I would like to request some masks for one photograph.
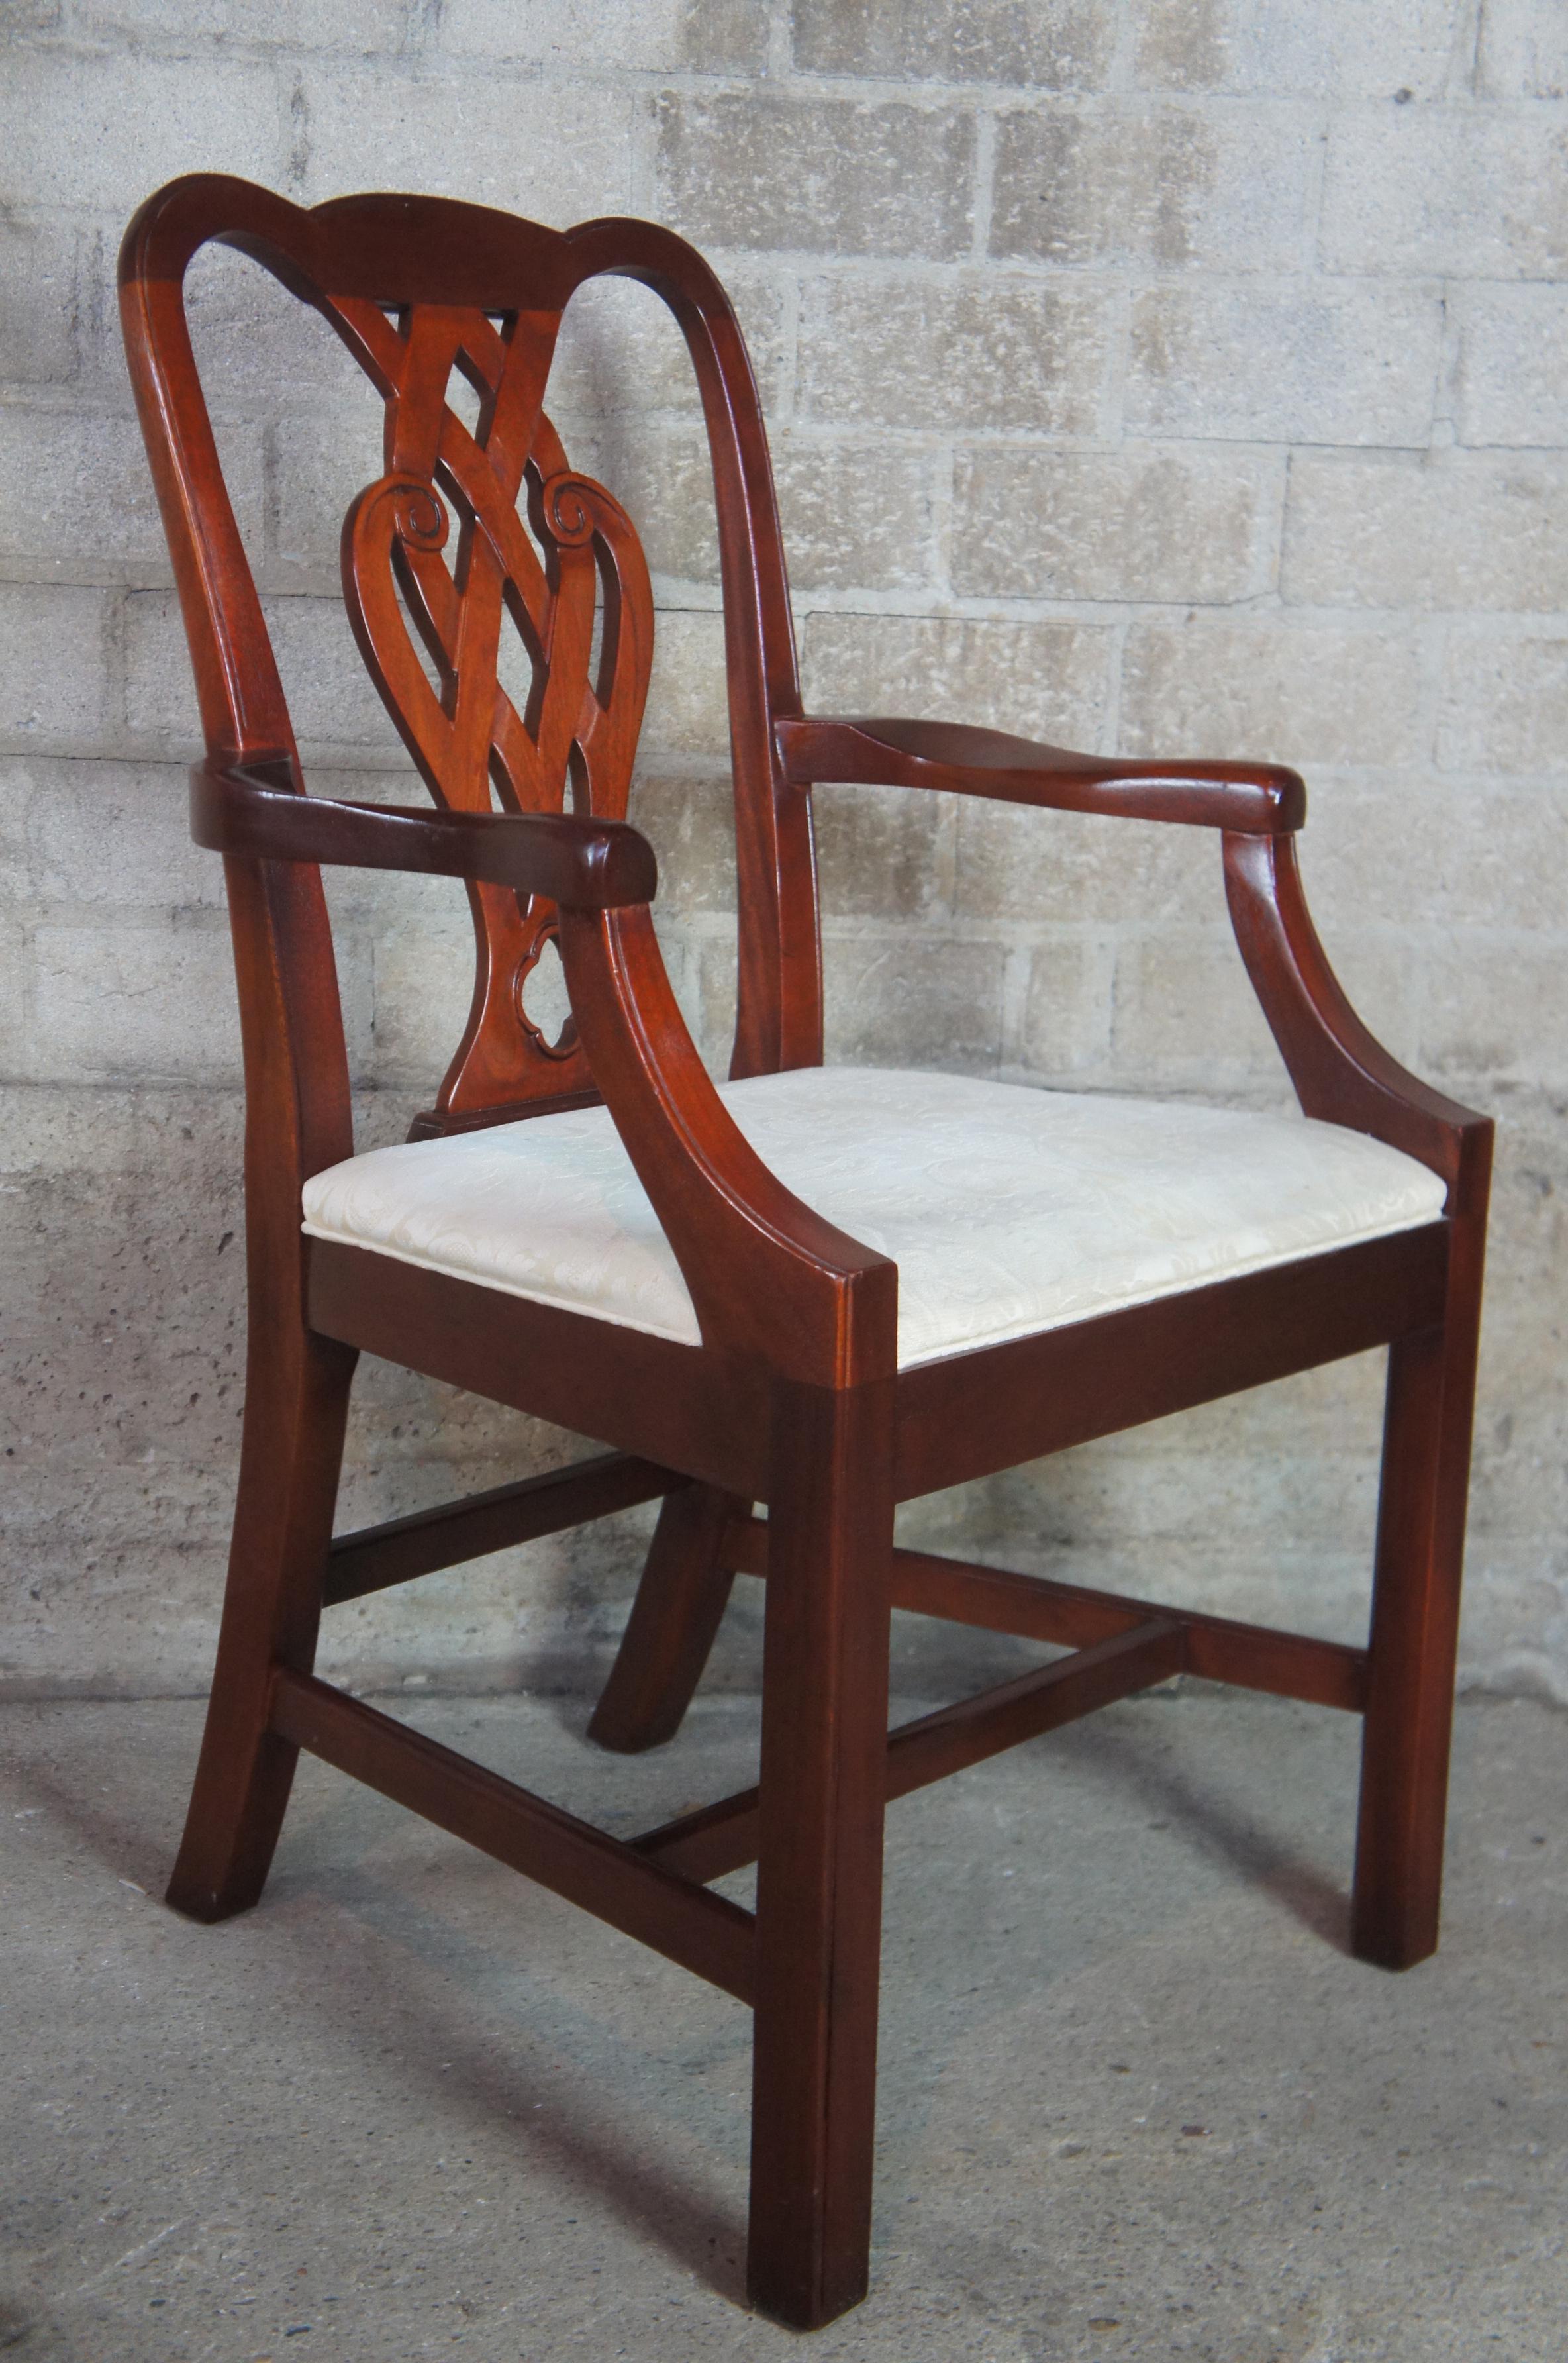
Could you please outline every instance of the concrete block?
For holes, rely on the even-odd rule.
[[[1146,106],[1111,112],[1009,111],[998,116],[990,254],[1070,264],[1107,263],[1137,269],[1187,266],[1282,272],[1300,266],[1310,143],[1307,126],[1296,113],[1261,106],[1222,125],[1187,109]]]
[[[1257,596],[1272,588],[1285,471],[1276,459],[1176,453],[1153,446],[1096,455],[986,445],[958,455],[955,467],[950,577],[959,595],[1221,603]]]
[[[357,749],[396,769],[407,760],[355,645],[340,599],[286,597],[266,600],[264,610],[297,738],[303,749]],[[167,742],[175,750],[195,746],[200,738],[199,716],[178,603],[171,593],[140,593],[127,600],[127,717],[134,732]]]
[[[232,250],[211,244],[194,257],[186,279],[186,307],[194,354],[210,408],[215,417],[291,415],[302,409],[356,404],[371,416],[381,407],[362,370],[325,319],[284,288],[261,263]],[[110,333],[117,349],[118,328],[111,286],[105,289]],[[114,251],[111,241],[102,255],[106,279],[113,280]]]
[[[8,207],[94,207],[122,222],[140,197],[183,171],[219,170],[279,186],[288,171],[287,103],[271,66],[211,57],[194,72],[189,61],[122,48],[110,54],[42,49],[16,50],[7,64],[7,132],[0,198]]]
[[[140,592],[124,601],[127,719],[132,733],[172,740],[178,751],[192,759],[200,752],[201,727],[198,705],[178,598],[171,592]]]
[[[11,220],[0,225],[0,382],[66,382],[79,366],[78,327],[79,278],[77,233],[57,221]]]
[[[705,437],[695,427],[663,427],[623,413],[608,421],[586,421],[569,444],[571,464],[601,481],[625,505],[653,572],[686,583],[718,583],[718,515],[713,507],[713,471]]]
[[[932,939],[924,933],[871,936],[862,929],[850,936],[825,931],[823,948],[825,1056],[829,1063],[857,1063],[980,1073],[995,1071],[1001,1055],[1001,1015],[1004,950],[999,943]]]
[[[662,610],[657,615],[652,674],[642,738],[644,751],[660,754],[728,756],[729,727],[723,617],[715,612]]]
[[[1457,298],[1462,337],[1458,385],[1458,428],[1461,440],[1469,445],[1568,445],[1568,287],[1534,285],[1474,287],[1462,291]]]
[[[1544,457],[1435,452],[1428,454],[1295,454],[1290,465],[1281,586],[1286,600],[1317,605],[1390,608],[1551,611],[1568,604],[1568,461]]]
[[[1403,0],[1375,9],[1325,7],[1303,10],[1291,0],[1134,0],[1132,74],[1138,88],[1189,92],[1291,94],[1320,98],[1391,98],[1428,100],[1441,96],[1454,72],[1462,39],[1452,0]]]
[[[465,899],[438,881],[400,880],[400,892],[383,909],[374,928],[356,930],[360,962],[373,973],[374,1009],[373,1039],[359,1080],[374,1090],[413,1091],[429,1104],[460,1039],[469,1013],[474,981],[474,937]]]
[[[1313,774],[1309,822],[1299,841],[1304,877],[1319,923],[1342,936],[1415,925],[1441,943],[1472,929],[1505,930],[1516,938],[1562,928],[1562,878],[1568,874],[1568,784],[1534,783],[1509,791],[1448,785],[1419,771],[1409,779],[1367,779]]]
[[[261,10],[250,0],[215,0],[203,9],[199,29],[200,42],[281,51],[327,50],[361,57],[394,55],[403,45],[406,32],[406,11],[398,0],[357,0],[350,9],[334,5],[334,0],[280,0]],[[193,17],[181,0],[72,0],[72,31],[82,39],[135,46],[143,39],[175,39],[194,49]]]
[[[1467,279],[1551,279],[1559,274],[1568,245],[1568,151],[1556,119],[1490,109],[1459,112],[1404,108],[1341,114],[1331,127],[1325,169],[1321,232],[1321,261],[1328,271],[1381,276],[1446,273]]]
[[[1098,427],[1109,357],[1106,295],[1099,288],[968,274],[953,280],[871,282],[859,276],[810,280],[802,289],[799,337],[800,416],[815,420],[918,429],[1019,429],[1071,436],[1093,435]]]
[[[974,797],[958,799],[955,910],[967,922],[1006,920],[1026,926],[1147,926],[1158,920],[1222,915],[1224,904],[1218,846],[1206,832],[1121,818],[1019,807]]]
[[[966,252],[971,234],[975,129],[972,116],[960,108],[731,94],[703,99],[672,93],[654,104],[657,154],[654,210],[700,244],[826,252],[952,257]]]
[[[239,1078],[239,1034],[227,929],[204,916],[199,924],[177,926],[118,924],[105,917],[90,926],[46,924],[37,929],[31,1058],[33,1072],[40,1078],[62,1074],[85,1082],[207,1082],[233,1089]]]
[[[773,438],[773,465],[790,581],[796,591],[915,589],[930,582],[937,565],[931,460],[922,452],[792,434],[787,427]],[[579,460],[622,499],[638,527],[651,569],[678,582],[718,584],[719,557],[711,459],[705,438],[691,430],[643,430],[625,421],[624,430],[578,438]]]
[[[303,72],[294,130],[298,184],[303,201],[312,204],[353,189],[403,188],[417,159],[416,183],[425,191],[519,212],[562,228],[577,219],[631,211],[631,96],[623,87],[544,84],[525,75],[504,76],[493,66],[480,72],[434,74],[382,63],[370,68],[311,63]]]
[[[1568,1086],[1568,1041],[1562,1023],[1564,958],[1560,942],[1544,946],[1467,937],[1429,957],[1421,1014],[1419,1059],[1423,1069],[1436,1079],[1450,1079],[1482,1100],[1515,1083],[1562,1093]]]
[[[1062,92],[1103,88],[1114,51],[1115,28],[1110,14],[1089,0],[937,0],[916,10],[877,6],[875,0],[794,0],[792,11],[793,57],[799,70],[903,81],[983,82]]]
[[[18,1075],[27,1071],[30,990],[35,963],[27,930],[12,914],[0,912],[0,1061],[8,1074]]]
[[[803,677],[807,710],[826,714],[881,713],[970,723],[1088,749],[1098,744],[1107,707],[1115,637],[1108,628],[1063,621],[1022,623],[945,617],[817,614],[808,618],[803,638]]]
[[[111,594],[99,589],[72,586],[0,583],[0,736],[14,748],[67,748],[73,742],[100,740],[109,725],[108,653],[114,605]]]
[[[1280,1558],[1280,1537],[1309,1537],[1312,1563],[1355,1561],[1360,1570],[1348,1637],[1363,1639],[1376,1496],[1377,1456],[1364,1438],[1359,1451],[1303,1451],[1281,1421],[1268,1440],[1273,1451],[1260,1456],[1251,1438],[1194,1444],[1186,1453],[1151,1449],[1145,1432],[1103,1440],[1001,1481],[1010,1525],[1099,1558],[1101,1566],[1113,1555],[1148,1570],[1128,1589],[1169,1594],[1166,1570],[1173,1562],[1182,1567],[1184,1594],[1208,1607],[1220,1607],[1245,1561],[1254,1588],[1248,1614],[1304,1629],[1300,1579],[1307,1570]],[[1207,1549],[1224,1571],[1218,1584],[1192,1581]],[[1033,1523],[1023,1513],[1032,1493],[1042,1513]],[[1157,1550],[1158,1575],[1151,1564],[1151,1546]]]
[[[543,70],[548,75],[582,67],[597,72],[610,60],[621,70],[671,73],[741,73],[760,72],[767,64],[768,28],[765,0],[558,0],[549,7],[520,11],[507,0],[445,0],[437,22],[438,49],[447,55],[490,58]]]
[[[1217,280],[1206,285],[1152,287],[1133,295],[1126,398],[1128,432],[1151,436],[1315,443],[1422,445],[1430,438],[1441,337],[1441,313],[1436,289],[1340,285],[1314,279],[1271,285]]]
[[[1394,764],[1414,760],[1424,751],[1420,649],[1413,634],[1390,627],[1369,631],[1286,619],[1231,620],[1193,615],[1183,622],[1135,624],[1129,637],[1123,668],[1121,744],[1128,754],[1275,760],[1298,767],[1316,763]]]
[[[267,434],[271,545],[268,554],[302,570],[324,590],[340,582],[340,538],[346,511],[360,491],[383,474],[384,404],[357,368],[353,385],[345,385],[334,398],[280,417]]]
[[[1453,628],[1447,642],[1436,741],[1440,769],[1560,778],[1568,773],[1568,638],[1546,632],[1516,637],[1491,630]]]
[[[75,1593],[101,1569],[111,1595],[128,1554],[155,1543],[163,1560],[152,1599],[189,1580],[205,1585],[215,1612],[237,1459],[244,1379],[243,1259],[237,1104],[215,1094],[75,1088],[14,1088],[6,1093],[7,1170],[0,1204],[0,1251],[9,1276],[6,1344],[8,1537],[42,1604],[72,1603],[56,1637],[50,1670],[65,1685],[81,1677],[95,1617],[83,1617]],[[193,1659],[184,1662],[186,1679],[204,1680]]]
[[[29,893],[52,904],[172,908],[222,904],[223,869],[218,858],[191,842],[183,769],[91,760],[49,760],[31,759],[9,762],[7,786],[27,796],[28,867]]]
[[[1170,926],[1121,942],[1116,954],[1111,1068],[1119,1089],[1188,1093],[1207,1099],[1263,1091],[1281,1097],[1287,1088],[1281,1061],[1228,927],[1221,922],[1207,931]]]
[[[1109,939],[1066,937],[1035,945],[1032,950],[1020,1038],[1007,1047],[1008,1066],[1056,1087],[1079,1085],[1108,1068],[1113,1004],[1114,950]]]
[[[629,802],[628,817],[652,842],[658,865],[657,905],[660,912],[734,912],[736,906],[734,797],[729,779],[661,774],[636,778]]]
[[[30,839],[30,816],[36,793],[37,766],[28,758],[0,758],[0,896],[6,904],[17,904],[34,898],[36,893],[34,850]]]
[[[1421,1071],[1420,1024],[1423,960],[1408,937],[1402,940],[1397,930],[1384,935],[1342,928],[1326,916],[1320,930],[1330,961],[1345,993],[1369,1031],[1396,1059],[1416,1072]]]
[[[736,984],[737,948],[734,937],[724,940],[711,939],[691,947],[691,964],[687,972],[690,982],[684,991],[678,982],[676,989],[694,1042],[710,1073],[722,1078],[727,1071],[734,1042],[737,1001]],[[667,944],[667,929],[660,928],[661,947]],[[672,982],[678,972],[672,966]]]
[[[263,606],[297,738],[312,763],[321,760],[315,749],[353,749],[394,769],[405,768],[408,760],[355,644],[340,598],[271,598]]]
[[[892,449],[884,445],[817,440],[786,431],[774,443],[774,471],[790,583],[799,591],[916,591],[931,583],[938,567],[932,464],[924,453]]]
[[[822,905],[828,920],[861,915],[940,921],[952,913],[956,799],[944,795],[873,787],[827,785],[812,796]]]
[[[700,417],[701,402],[689,352],[673,315],[657,294],[632,281],[603,279],[584,284],[572,298],[563,320],[547,390],[547,405],[559,424],[577,417],[665,410]],[[766,412],[771,415],[782,401],[788,376],[783,288],[768,272],[742,265],[724,269],[723,283],[743,330]]]
[[[1479,91],[1488,97],[1502,99],[1561,99],[1568,95],[1568,24],[1553,0],[1487,0],[1482,12],[1477,56]]]
[[[1484,1318],[1485,1350],[1489,1360],[1505,1351],[1509,1361],[1488,1381],[1499,1414],[1489,1439],[1492,1448],[1505,1454],[1536,1403],[1554,1426],[1568,1407],[1568,1357],[1564,1357],[1564,1306],[1557,1278],[1568,1239],[1568,1153],[1559,1110],[1546,1094],[1529,1089],[1497,1096],[1498,1148],[1488,1236],[1495,1281]],[[1495,1284],[1499,1274],[1507,1275],[1504,1286]]]
[[[10,491],[0,517],[0,559],[31,563],[44,580],[59,565],[167,568],[166,546],[140,430],[134,417],[0,405],[0,471]],[[259,438],[254,431],[229,440],[226,473],[242,531],[259,539],[262,507]]]

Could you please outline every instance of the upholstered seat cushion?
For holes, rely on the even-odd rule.
[[[1444,1186],[1426,1167],[1365,1137],[1325,1123],[1135,1098],[1075,1094],[930,1073],[829,1067],[722,1085],[723,1101],[760,1157],[793,1193],[854,1237],[896,1260],[900,1270],[900,1362],[905,1367],[1418,1225],[1441,1214]],[[497,1289],[684,1342],[699,1341],[698,1323],[679,1268],[605,1108],[594,1108],[368,1152],[316,1174],[304,1190],[304,1230]]]

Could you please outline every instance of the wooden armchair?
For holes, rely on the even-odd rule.
[[[959,726],[802,714],[782,549],[756,391],[732,308],[706,264],[666,228],[609,218],[565,233],[444,199],[367,194],[304,211],[240,180],[201,174],[166,186],[134,218],[120,260],[125,332],[197,678],[209,756],[192,779],[193,832],[225,857],[241,1006],[248,1101],[248,1379],[232,1559],[210,1714],[171,1902],[204,1921],[250,1906],[264,1881],[303,1747],[724,1987],[756,2013],[749,2287],[760,2308],[802,2328],[828,2322],[867,2289],[885,1801],[1180,1671],[1354,1711],[1364,1726],[1353,1943],[1365,1960],[1402,1969],[1434,1948],[1491,1125],[1431,1093],[1383,1053],[1346,1004],[1311,928],[1294,858],[1305,793],[1293,771],[1261,763],[1105,761]],[[823,1070],[812,792],[859,781],[1216,829],[1238,942],[1309,1120],[1028,1090],[958,1077]],[[1389,1347],[1386,1435],[1369,1647],[1364,1650],[893,1548],[895,1503],[1333,1359]],[[623,1845],[314,1677],[322,1607],[657,1496],[664,1503],[624,1644],[591,1728],[607,1747],[645,1748],[676,1732],[739,1569],[767,1577],[760,1785]],[[730,1083],[709,1079],[677,1007],[653,932],[654,855],[624,816],[653,643],[648,577],[631,521],[605,490],[571,471],[541,403],[563,306],[596,273],[637,278],[668,303],[690,349],[711,439],[722,550],[741,923],[739,1010]],[[344,522],[343,585],[359,647],[436,807],[431,813],[307,798],[268,634],[221,474],[183,316],[183,272],[209,239],[245,250],[332,325],[385,404],[385,463]],[[479,949],[471,1015],[435,1105],[406,1145],[357,1157],[321,863],[433,871],[466,882]],[[331,1532],[349,1383],[363,1349],[602,1440],[605,1457],[358,1535]],[[887,1734],[889,1606],[1068,1647],[1039,1670]],[[552,937],[562,954],[574,1021],[553,1044],[529,1020],[519,988]],[[498,684],[498,638],[515,628],[535,666],[525,711]],[[704,1884],[755,1858],[755,1915]],[[472,431],[446,400],[454,370],[480,398]]]

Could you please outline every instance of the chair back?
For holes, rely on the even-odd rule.
[[[209,240],[240,249],[325,317],[384,404],[384,471],[350,503],[341,538],[344,597],[359,651],[422,779],[438,803],[460,810],[580,811],[624,819],[647,686],[655,626],[646,567],[632,520],[604,490],[574,474],[543,404],[561,318],[576,288],[603,273],[636,278],[665,298],[686,338],[704,405],[718,511],[735,807],[740,944],[735,1075],[821,1060],[820,949],[809,793],[786,782],[772,735],[776,719],[801,712],[795,655],[772,477],[755,382],[733,308],[707,264],[675,234],[647,222],[604,218],[565,232],[450,199],[386,194],[344,197],[307,212],[245,181],[204,173],[171,183],[139,209],[123,243],[120,272],[127,343],[178,580],[210,759],[284,762],[297,789],[304,789],[279,671],[224,480],[191,346],[182,291],[190,259]],[[525,1009],[525,985],[557,929],[553,904],[483,883],[470,887],[477,941],[476,987],[465,1031],[421,1132],[461,1128],[596,1097],[587,1059],[571,1023],[551,1042]],[[318,1006],[332,959],[317,872],[290,895],[292,985]],[[514,632],[525,652],[528,693],[514,702],[503,641]],[[479,406],[469,404],[454,406],[455,379],[465,381]]]

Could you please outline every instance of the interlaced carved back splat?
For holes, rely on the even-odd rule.
[[[341,297],[331,305],[337,327],[386,399],[385,473],[351,503],[341,537],[344,592],[358,643],[396,727],[435,798],[457,809],[527,811],[562,810],[569,786],[575,809],[623,819],[652,660],[652,607],[646,562],[629,517],[605,489],[573,472],[541,402],[557,324],[554,316],[509,315],[499,325],[479,309],[423,304],[407,307],[395,326],[377,305]],[[553,904],[481,883],[471,888],[479,966],[469,1021],[433,1110],[415,1131],[443,1131],[538,1101],[588,1094],[593,1086],[572,1022],[550,1043],[524,1006],[525,982],[557,928]],[[521,714],[501,682],[502,635],[518,634],[532,669],[532,691]],[[472,432],[447,400],[454,369],[479,395],[480,416]],[[532,538],[518,510],[525,492]],[[597,664],[593,627],[602,602]]]

